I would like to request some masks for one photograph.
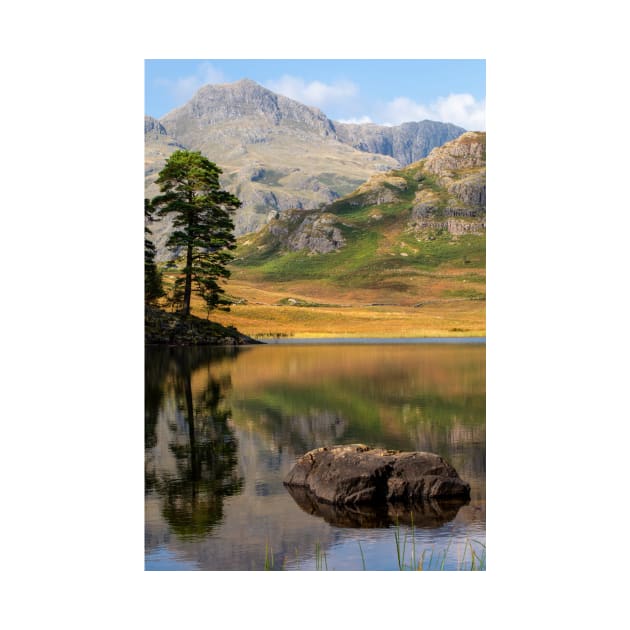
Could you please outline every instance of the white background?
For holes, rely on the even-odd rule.
[[[627,500],[628,210],[626,187],[628,164],[626,34],[619,3],[482,2],[308,3],[111,2],[103,5],[63,1],[53,3],[33,2],[2,9],[2,244],[3,294],[2,533],[3,613],[9,628],[62,628],[279,627],[311,628],[357,626],[558,628],[574,626],[616,628],[628,622],[621,602],[626,593],[630,543],[624,511]],[[143,269],[143,66],[145,58],[486,58],[487,66],[488,195],[487,382],[487,570],[484,574],[284,573],[145,573],[143,537]]]

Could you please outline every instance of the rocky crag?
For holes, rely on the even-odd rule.
[[[407,122],[397,126],[383,126],[369,123],[365,124],[350,124],[338,122],[334,123],[337,136],[340,140],[362,151],[390,156],[397,160],[400,166],[406,166],[427,156],[432,149],[454,139],[466,131],[456,125],[425,120],[420,122]]]
[[[420,185],[416,193],[412,210],[412,224],[416,230],[447,230],[450,234],[477,233],[485,232],[486,178],[485,166],[486,154],[486,133],[474,132],[467,132],[454,141],[433,150],[423,163],[420,178]]]
[[[266,251],[275,253],[305,251],[311,254],[324,254],[342,249],[360,227],[362,231],[378,229],[385,217],[397,223],[397,229],[401,236],[406,234],[417,241],[431,240],[441,233],[455,237],[467,234],[485,235],[485,175],[485,132],[467,132],[452,141],[433,150],[428,157],[401,169],[375,175],[350,194],[316,211],[301,211],[291,210],[272,214],[269,224],[257,234],[240,240],[240,256],[247,258],[254,247],[258,256]]]

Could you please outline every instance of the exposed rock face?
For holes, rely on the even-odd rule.
[[[151,141],[157,145],[150,147],[154,150],[156,150],[160,147],[173,147],[172,151],[185,148],[182,144],[174,140],[168,133],[165,127],[156,119],[150,116],[144,116],[145,148],[151,145]]]
[[[421,178],[413,203],[411,226],[417,230],[441,231],[445,230],[454,235],[460,235],[470,233],[481,233],[485,231],[486,179],[485,159],[486,147],[486,134],[481,132],[468,132],[441,147],[434,148],[424,162],[423,170],[431,179]]]
[[[351,205],[379,205],[398,201],[398,194],[407,190],[407,181],[402,177],[394,175],[391,173],[380,174],[374,175],[366,182],[357,188],[355,192],[354,199],[350,201]]]
[[[427,156],[432,149],[456,138],[466,131],[462,128],[451,124],[425,120],[420,122],[407,122],[397,126],[384,126],[373,124],[351,124],[335,122],[334,127],[340,140],[362,151],[387,155],[396,159],[402,166],[406,166]]]
[[[406,502],[434,499],[469,498],[470,485],[461,480],[454,468],[438,455],[425,452],[405,452],[376,449],[363,445],[324,447],[308,452],[298,460],[284,481],[287,486],[305,488],[320,501],[325,503],[347,505],[367,503]]]
[[[338,219],[334,215],[326,214],[317,215],[309,213],[303,220],[298,228],[288,240],[288,246],[291,251],[300,251],[306,249],[314,253],[327,253],[340,248],[345,244],[345,240],[342,235],[340,229],[333,224]]]
[[[460,220],[446,220],[446,221],[434,220],[419,220],[414,223],[416,228],[425,230],[442,231],[446,231],[453,235],[474,234],[485,232],[485,219],[478,222],[468,222]]]
[[[476,207],[485,208],[486,202],[486,193],[485,170],[484,171],[472,174],[469,176],[449,184],[448,187],[449,192],[455,196],[465,204]]]
[[[270,126],[278,126],[282,123],[291,123],[322,136],[334,135],[334,127],[325,115],[318,109],[306,106],[298,102],[268,90],[249,79],[244,79],[232,84],[216,85],[207,85],[198,90],[189,102],[163,117],[162,121],[171,134],[191,144],[199,143],[199,130],[205,126],[216,125],[240,119],[248,119],[259,123],[250,122],[248,126],[249,142],[263,141]]]
[[[449,171],[454,170],[479,168],[485,167],[486,151],[486,134],[481,132],[467,132],[459,137],[457,142],[451,142],[432,151],[425,163],[425,167],[428,172],[443,176]]]
[[[145,123],[144,128],[145,136],[152,133],[157,136],[162,135],[168,135],[165,129],[158,120],[150,116],[145,116]]]
[[[156,119],[149,116],[145,116],[144,124],[145,134],[145,177],[147,178],[145,184],[147,191],[152,185],[151,192],[156,195],[159,191],[153,183],[159,172],[164,165],[167,158],[175,151],[181,149],[185,149],[184,145],[178,142],[168,134],[164,126]]]
[[[322,254],[332,252],[344,246],[346,242],[339,227],[340,219],[333,214],[319,211],[303,212],[293,210],[287,212],[279,213],[271,217],[266,231],[282,244],[283,249],[290,251],[299,251],[306,250],[314,254]]]

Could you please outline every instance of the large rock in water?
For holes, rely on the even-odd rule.
[[[283,482],[290,488],[301,487],[306,489],[320,501],[340,505],[404,501],[408,502],[432,499],[470,498],[470,485],[462,480],[453,467],[438,455],[426,452],[404,452],[373,448],[359,444],[341,446],[323,447],[308,452],[299,458]]]

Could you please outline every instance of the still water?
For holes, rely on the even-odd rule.
[[[421,566],[424,570],[485,568],[485,343],[420,343],[268,345],[233,348],[146,348],[145,389],[145,570],[395,570]],[[408,513],[397,508],[388,514],[352,513],[336,510],[314,513],[289,494],[282,481],[299,456],[319,446],[356,443],[399,450],[424,450],[438,453],[450,462],[471,486],[471,502],[453,507],[425,506]]]

